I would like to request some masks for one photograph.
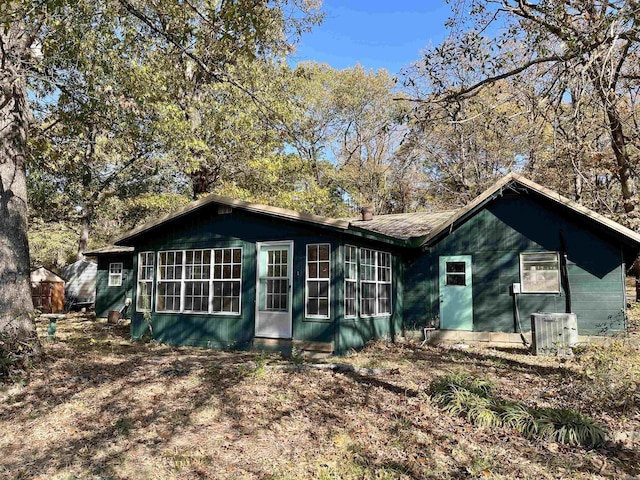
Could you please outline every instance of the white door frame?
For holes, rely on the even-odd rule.
[[[292,314],[293,280],[294,242],[291,240],[280,241],[256,242],[256,269],[255,312],[255,321],[254,334],[256,337],[277,338],[292,338]],[[287,267],[288,286],[287,307],[287,311],[260,311],[260,299],[261,295],[260,284],[260,258],[263,247],[275,247],[279,246],[288,247],[289,256]]]

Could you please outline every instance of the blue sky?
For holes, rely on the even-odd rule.
[[[384,68],[394,74],[399,72],[401,68],[420,58],[420,51],[429,45],[437,45],[444,40],[446,33],[444,24],[450,14],[450,7],[442,0],[324,0],[322,9],[326,14],[324,22],[310,33],[304,35],[296,52],[290,60],[294,63],[301,61],[315,61],[328,64],[337,69],[347,68],[359,63],[368,69],[376,69]]]

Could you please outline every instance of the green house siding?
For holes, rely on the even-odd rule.
[[[97,317],[107,317],[109,311],[122,309],[126,298],[133,298],[135,277],[134,276],[133,263],[131,255],[124,255],[102,256],[98,259],[98,267],[96,275],[96,290],[95,311]],[[122,286],[118,287],[108,285],[109,273],[109,263],[123,263],[123,269]],[[131,315],[128,312],[127,316]]]
[[[180,345],[194,345],[215,348],[244,348],[250,346],[255,333],[256,295],[256,243],[293,240],[292,305],[292,336],[294,340],[333,343],[336,350],[344,351],[361,346],[372,338],[395,335],[400,332],[402,322],[398,307],[402,305],[397,294],[402,265],[396,258],[397,254],[387,247],[363,238],[344,239],[340,233],[304,224],[273,219],[263,216],[236,210],[229,214],[217,214],[215,209],[208,209],[171,222],[154,232],[140,237],[135,242],[134,272],[137,272],[137,253],[152,251],[157,256],[158,251],[236,247],[243,249],[241,315],[163,313],[151,312],[153,336],[164,343]],[[340,328],[344,306],[344,282],[342,248],[345,243],[390,252],[393,259],[393,315],[347,322],[344,329]],[[308,318],[305,309],[306,267],[306,248],[308,244],[330,244],[330,318]],[[141,337],[149,329],[141,311],[133,314],[131,330],[133,339]]]
[[[373,339],[385,338],[393,340],[399,335],[403,335],[403,292],[404,266],[399,255],[391,252],[392,256],[392,314],[373,317],[344,318],[344,308],[341,308],[337,320],[337,330],[335,350],[337,354],[345,354],[350,350],[360,348]],[[344,276],[343,276],[340,289],[344,292]],[[341,300],[344,305],[344,294],[341,294]],[[350,245],[357,245],[352,242],[346,242]]]
[[[407,276],[407,291],[405,299],[405,323],[407,327],[423,325],[427,319],[434,319],[439,313],[438,258],[443,255],[471,255],[473,263],[473,331],[518,332],[514,311],[514,298],[510,290],[511,284],[520,282],[519,254],[524,252],[561,251],[561,231],[565,240],[567,253],[572,309],[577,315],[580,334],[613,333],[624,329],[624,266],[622,258],[622,245],[575,218],[560,213],[548,202],[523,195],[505,196],[494,201],[437,243],[409,265]],[[518,296],[518,304],[523,330],[530,330],[529,314],[536,312],[565,312],[567,299],[566,285],[562,285],[560,294],[522,294]]]

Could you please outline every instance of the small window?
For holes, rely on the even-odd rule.
[[[465,262],[446,262],[446,286],[466,286],[466,273]]]
[[[122,286],[122,279],[123,263],[117,262],[119,263],[109,263],[109,275],[108,286],[114,286],[118,287]]]
[[[559,259],[558,252],[542,252],[540,253],[524,253],[520,254],[521,278],[522,292],[527,293],[560,293]]]

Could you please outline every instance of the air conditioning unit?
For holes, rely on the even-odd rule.
[[[549,355],[566,354],[571,352],[571,348],[577,345],[578,341],[578,331],[576,314],[572,313],[532,313],[531,318],[532,342],[532,348],[535,355]]]

